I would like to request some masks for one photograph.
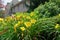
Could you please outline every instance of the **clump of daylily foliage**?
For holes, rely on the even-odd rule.
[[[56,40],[60,39],[59,34],[60,36],[59,32],[60,34],[60,14],[59,14],[56,16],[49,18],[42,18],[38,19],[39,16],[35,13],[33,12],[29,13],[17,13],[14,15],[6,17],[5,19],[1,18],[0,19],[0,40],[41,40],[39,39],[44,40],[51,40],[55,39],[53,40],[58,39]]]
[[[34,12],[31,12],[30,14],[29,13],[17,13],[17,14],[11,16],[6,17],[4,20],[3,18],[0,18],[0,20],[1,22],[0,23],[1,23],[1,26],[2,28],[0,28],[1,29],[1,35],[5,35],[5,33],[9,32],[10,31],[10,34],[8,33],[8,35],[10,36],[11,32],[13,34],[13,33],[18,33],[19,36],[19,32],[22,35],[24,31],[28,31],[28,29],[35,25],[36,23],[38,18],[38,15],[34,14]],[[1,39],[3,36],[1,36]],[[6,38],[8,38],[6,37]],[[5,30],[5,31],[4,30]],[[4,32],[3,32],[4,31]],[[9,39],[9,38],[8,39]]]

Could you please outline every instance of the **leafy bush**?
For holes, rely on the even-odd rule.
[[[51,0],[51,2],[55,2],[60,8],[60,0]]]
[[[45,5],[41,5],[33,11],[36,13],[41,17],[50,17],[55,16],[60,13],[60,7],[59,9],[58,5],[55,4],[57,3],[51,2],[47,3],[43,4]]]

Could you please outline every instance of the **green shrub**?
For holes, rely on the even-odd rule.
[[[59,9],[58,5],[55,4],[57,3],[51,2],[47,3],[46,2],[43,6],[42,3],[39,7],[34,10],[34,12],[38,14],[40,17],[40,18],[43,17],[51,17],[55,16],[60,13],[60,7]]]
[[[51,0],[51,2],[55,2],[60,8],[60,0]]]

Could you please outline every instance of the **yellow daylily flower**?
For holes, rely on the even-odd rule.
[[[14,31],[16,32],[16,27],[14,27]]]
[[[34,12],[32,12],[31,11],[30,16],[33,16],[34,14]]]
[[[31,19],[31,17],[30,16],[26,16],[27,19]]]
[[[27,28],[31,26],[31,22],[26,22],[24,23]]]
[[[0,18],[0,21],[3,21],[3,18]]]
[[[16,31],[16,27],[17,29],[18,24],[15,24],[14,27],[15,33]]]
[[[26,18],[26,15],[23,15],[23,18]]]
[[[20,18],[20,16],[18,16],[17,15],[16,20],[19,20]]]
[[[60,14],[59,15],[60,17]]]
[[[17,24],[20,25],[21,23],[19,20]]]
[[[56,24],[55,28],[57,28],[55,29],[59,28],[59,24]]]
[[[10,16],[6,18],[6,22],[7,20],[8,22],[13,19],[12,18],[12,16],[11,18]]]
[[[25,27],[20,27],[20,28],[23,32],[25,29]]]
[[[14,25],[14,29],[16,33],[16,28],[20,25],[20,21],[18,21],[18,23]]]
[[[20,25],[20,21],[18,21],[18,23],[13,26],[16,27],[19,25]]]
[[[29,20],[32,22],[30,23],[36,23],[36,20],[34,19]]]

